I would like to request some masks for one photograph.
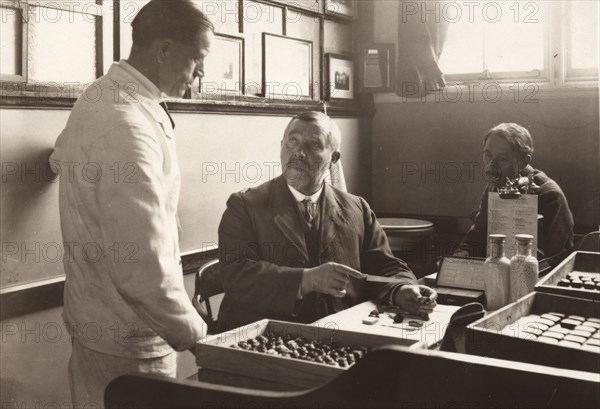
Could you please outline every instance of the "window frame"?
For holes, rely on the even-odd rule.
[[[282,0],[251,0],[259,3],[282,8],[283,12],[282,34],[286,37],[288,21],[286,19],[288,13],[301,13],[309,18],[318,20],[318,42],[313,42],[313,82],[319,80],[318,88],[313,85],[313,95],[311,99],[296,100],[259,96],[249,94],[212,96],[205,93],[189,92],[183,98],[169,99],[169,105],[172,111],[189,112],[196,112],[200,110],[204,112],[266,114],[288,115],[299,110],[312,109],[323,104],[323,88],[325,41],[325,22],[332,22],[351,25],[352,47],[356,47],[356,20],[350,21],[344,17],[326,14],[323,8],[324,0],[289,2]],[[17,81],[0,78],[0,104],[1,108],[38,107],[71,108],[76,99],[84,93],[86,84],[27,82],[27,75]],[[102,47],[97,46],[98,62],[111,59],[116,61],[125,57],[120,46],[122,32],[120,25],[120,3],[125,0],[94,0],[103,9],[101,17],[103,31],[97,31],[96,41],[102,40]],[[358,100],[328,102],[328,109],[339,117],[352,117],[361,116]],[[247,41],[247,34],[243,27],[243,7],[246,0],[236,0],[239,5],[240,14],[238,35]],[[11,4],[27,7],[31,4],[46,5],[37,0],[11,0]],[[23,60],[27,60],[26,48],[22,48],[21,53]],[[97,78],[105,73],[101,64],[102,72],[98,72]],[[247,65],[244,71],[245,81],[249,81],[246,75]],[[23,36],[27,41],[26,30]],[[112,11],[105,10],[110,7]],[[73,10],[65,7],[67,11]]]
[[[568,27],[570,16],[570,3],[564,0],[546,5],[544,11],[546,22],[544,29],[544,68],[537,76],[534,71],[515,71],[491,72],[484,70],[478,73],[444,74],[446,81],[455,84],[464,85],[470,82],[477,81],[483,84],[494,83],[501,85],[513,85],[517,83],[527,83],[542,87],[554,88],[567,87],[598,87],[598,70],[590,69],[574,69],[570,67],[570,53]]]
[[[24,83],[27,85],[42,85],[46,83],[58,84],[50,81],[30,81],[29,77],[28,56],[29,50],[28,37],[29,29],[30,7],[39,7],[95,16],[95,37],[96,67],[95,74],[97,79],[103,75],[104,67],[104,44],[103,37],[104,29],[103,0],[95,0],[94,2],[102,11],[84,12],[78,2],[65,2],[72,5],[76,4],[80,7],[66,8],[56,1],[45,3],[38,0],[2,0],[1,8],[11,8],[19,11],[21,18],[21,75],[0,74],[0,81],[5,82],[13,82]],[[66,83],[57,83],[60,84],[68,84]]]

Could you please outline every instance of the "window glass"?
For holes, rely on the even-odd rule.
[[[484,56],[487,69],[492,72],[527,72],[535,70],[544,71],[544,41],[545,33],[543,11],[542,7],[525,7],[517,3],[510,2],[508,3],[501,3],[502,17],[495,22],[486,22],[485,27]],[[532,5],[536,3],[528,2]]]
[[[444,74],[480,73],[484,70],[484,65],[482,50],[483,46],[483,24],[479,22],[480,23],[450,24],[446,40],[439,62],[440,68]]]
[[[493,74],[542,72],[545,67],[545,7],[538,2],[483,2],[469,14],[453,15],[448,23],[448,31],[445,44],[439,62],[441,70],[446,74],[480,74],[487,70]]]
[[[30,81],[71,82],[88,83],[96,79],[96,59],[95,22],[96,16],[70,12],[66,10],[54,9],[42,7],[32,7],[32,12],[39,13],[40,18],[30,18],[28,26],[28,68]]]
[[[598,3],[595,1],[573,1],[569,3],[569,21],[568,32],[570,52],[570,67],[576,69],[581,69],[598,68]]]

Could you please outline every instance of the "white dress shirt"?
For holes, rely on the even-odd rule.
[[[302,202],[306,199],[310,199],[312,203],[317,204],[319,200],[323,190],[323,185],[321,185],[321,187],[318,191],[313,194],[309,196],[306,195],[300,192],[288,184],[288,188],[289,188],[294,197],[297,202]]]

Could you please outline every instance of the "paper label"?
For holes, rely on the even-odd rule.
[[[537,233],[538,195],[522,195],[518,198],[514,199],[501,199],[498,192],[490,192],[488,200],[488,223],[487,230],[488,234],[502,234],[506,235],[505,248],[506,257],[511,258],[516,252],[516,245],[515,234],[531,234],[534,238],[532,255],[537,255]],[[486,245],[487,249],[486,253],[489,258],[490,247]]]

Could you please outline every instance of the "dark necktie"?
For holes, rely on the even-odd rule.
[[[174,121],[171,116],[168,110],[166,102],[162,101],[164,102],[160,102],[160,105],[163,109],[169,118],[173,129],[175,129],[175,125]]]
[[[315,203],[314,203],[309,199],[311,198],[307,198],[301,203],[303,203],[305,211],[304,210],[304,215],[308,223],[312,228],[315,218],[316,214]]]

